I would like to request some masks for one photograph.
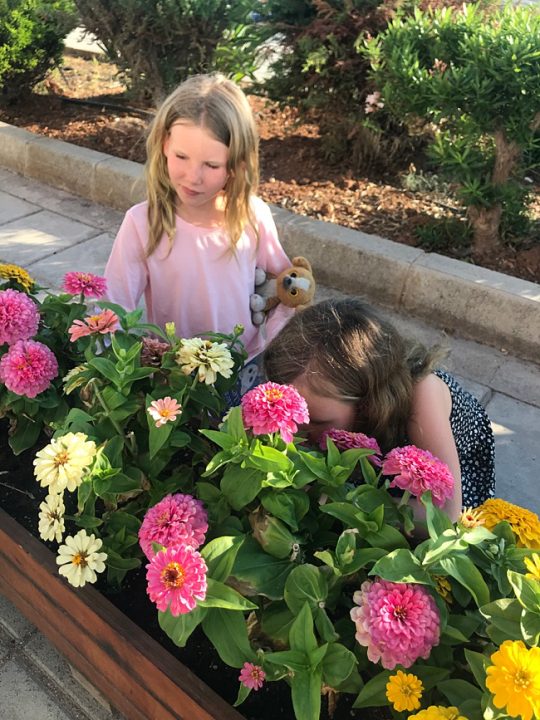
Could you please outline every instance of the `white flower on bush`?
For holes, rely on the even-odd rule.
[[[381,93],[378,91],[376,91],[366,96],[365,105],[365,113],[368,114],[373,112],[384,107],[384,103],[381,99]]]
[[[63,496],[59,494],[48,494],[44,501],[39,505],[39,521],[38,528],[41,539],[48,541],[56,540],[60,544],[65,528],[64,520],[65,506],[63,500]]]
[[[71,492],[75,491],[82,482],[88,468],[92,463],[96,453],[96,446],[94,442],[89,441],[85,433],[69,433],[57,439],[53,439],[51,443],[37,453],[34,462],[34,474],[42,487],[48,487],[51,494],[60,494],[66,489]]]
[[[198,338],[182,339],[180,348],[176,355],[176,361],[181,367],[183,374],[188,375],[197,370],[199,382],[204,382],[208,385],[216,383],[218,373],[227,379],[231,376],[234,363],[228,347],[223,343],[216,343]]]
[[[96,573],[102,573],[105,569],[106,553],[98,552],[102,545],[102,540],[92,535],[88,535],[83,528],[74,536],[67,536],[64,544],[59,547],[56,563],[61,566],[58,572],[64,576],[73,587],[83,587],[87,582],[95,583],[97,579]]]

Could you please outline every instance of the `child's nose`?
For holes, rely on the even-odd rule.
[[[198,164],[190,164],[188,171],[188,177],[189,181],[193,184],[197,184],[201,182],[202,178],[202,167]]]

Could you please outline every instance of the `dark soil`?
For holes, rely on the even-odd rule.
[[[436,224],[440,225],[455,220],[464,228],[464,212],[450,197],[442,192],[409,189],[418,186],[417,177],[410,165],[397,170],[394,174],[371,172],[360,175],[345,164],[333,165],[325,160],[318,125],[300,121],[294,108],[279,109],[277,105],[252,96],[250,101],[256,114],[261,140],[261,176],[260,195],[266,200],[301,214],[345,226],[413,246],[421,245],[417,230]],[[53,72],[29,99],[7,107],[0,107],[0,120],[42,134],[139,162],[145,161],[145,130],[152,115],[148,108],[135,109],[113,64],[66,55],[64,67]],[[533,198],[531,209],[533,226],[527,236],[513,239],[490,258],[482,261],[484,266],[531,281],[540,282],[540,174],[531,174]],[[458,238],[454,229],[442,240],[423,240],[426,249],[472,262],[469,243]]]

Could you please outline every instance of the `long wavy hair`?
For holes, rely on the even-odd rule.
[[[237,85],[222,75],[217,74],[197,75],[185,81],[168,96],[158,110],[151,124],[146,143],[147,154],[146,173],[149,231],[149,242],[146,250],[148,257],[155,251],[164,234],[168,237],[171,248],[176,226],[175,215],[178,201],[178,197],[169,177],[163,146],[174,124],[179,121],[191,123],[205,129],[218,141],[227,146],[229,150],[227,167],[228,177],[224,190],[225,198],[225,225],[230,237],[233,251],[246,225],[252,226],[258,241],[258,236],[250,204],[250,196],[257,191],[259,179],[258,146],[258,135],[252,112],[246,97]]]
[[[421,344],[404,339],[392,325],[381,318],[363,301],[354,298],[326,300],[297,313],[269,344],[264,355],[264,365],[268,379],[287,385],[300,378],[318,395],[353,403],[356,407],[356,431],[375,437],[384,451],[401,443],[406,437],[407,422],[411,413],[413,384],[431,372],[447,352],[438,346],[427,349]]]

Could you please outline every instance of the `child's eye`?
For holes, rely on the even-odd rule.
[[[186,156],[181,154],[176,153],[176,157],[179,159],[186,159]]]
[[[210,163],[206,163],[207,166],[212,169],[218,169],[219,167],[219,165],[214,164]]]

